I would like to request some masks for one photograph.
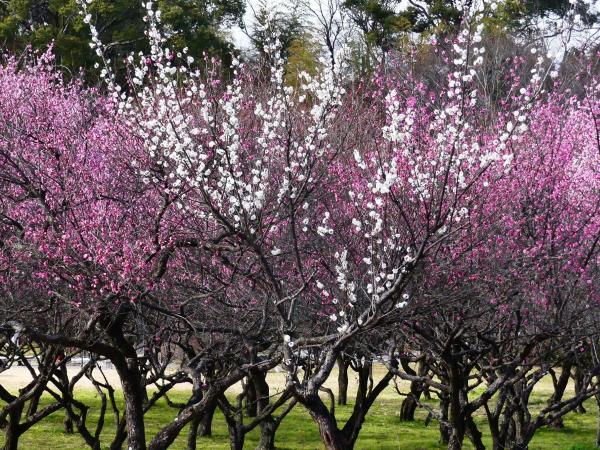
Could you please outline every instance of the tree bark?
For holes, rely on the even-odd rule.
[[[199,436],[208,437],[212,435],[212,423],[214,415],[216,408],[216,404],[212,404],[214,405],[209,406],[205,412],[201,416],[198,431]]]
[[[464,437],[466,432],[466,428],[463,422],[459,420],[453,421],[453,426],[451,430],[447,448],[450,450],[461,450],[463,445]]]
[[[251,382],[252,382],[256,398],[256,412],[259,414],[263,412],[269,405],[270,391],[269,386],[266,380],[266,372],[257,370],[251,371]],[[259,425],[260,429],[260,440],[256,450],[274,450],[275,446],[275,435],[277,428],[277,424],[272,415],[268,415],[265,419],[261,421]]]
[[[574,369],[574,387],[576,396],[580,394],[580,392],[586,388],[584,385],[584,374],[579,365],[576,365]],[[576,408],[575,412],[581,414],[585,414],[586,410],[584,406],[582,401]]]
[[[218,400],[218,406],[224,415],[228,430],[230,446],[231,450],[243,450],[243,446],[245,438],[245,432],[243,422],[243,411],[241,402],[237,403],[238,408],[232,407],[223,393]]]
[[[260,439],[258,444],[255,450],[275,450],[275,436],[277,425],[274,419],[270,415],[260,423]]]
[[[561,373],[557,381],[554,386],[555,390],[548,402],[549,406],[560,402],[561,401],[569,381],[572,367],[574,365],[570,362],[567,362],[562,365],[561,369]],[[560,417],[548,425],[550,428],[561,429],[564,427],[564,423],[562,417]]]
[[[403,400],[400,411],[400,421],[414,421],[415,413],[420,398],[424,391],[424,386],[420,383],[416,381],[411,381],[410,386],[410,394]],[[401,360],[402,366],[407,374],[414,375],[425,376],[428,370],[426,365],[422,360],[417,363],[416,371],[412,369],[407,360]]]
[[[452,428],[448,445],[448,450],[461,450],[466,432],[466,422],[463,412],[461,396],[464,382],[462,375],[457,363],[453,361],[450,363],[449,378],[450,389],[449,408],[449,418]]]
[[[139,365],[140,361],[134,345],[125,338],[124,329],[124,323],[130,312],[129,306],[122,304],[116,312],[103,311],[99,321],[106,329],[113,347],[107,355],[115,367],[120,379],[125,406],[125,414],[128,450],[146,450],[144,414],[145,388]]]
[[[417,408],[417,401],[418,397],[417,397],[411,392],[403,401],[401,406],[400,413],[400,421],[414,421],[416,408]],[[413,382],[411,382],[411,391],[413,390],[412,387]]]
[[[197,440],[200,423],[202,417],[198,416],[193,419],[190,423],[190,428],[188,433],[187,446],[187,450],[196,450],[197,446]]]
[[[122,418],[121,418],[116,430],[115,435],[111,444],[110,450],[121,450],[123,444],[127,438],[127,432],[126,421]]]
[[[348,383],[348,368],[349,364],[347,360],[341,355],[337,357],[338,373],[338,405],[347,405]]]
[[[247,379],[248,386],[245,401],[245,408],[247,417],[256,417],[258,408],[257,401],[257,395],[253,380],[249,376]]]
[[[599,393],[595,395],[596,399],[596,404],[598,408],[598,418],[596,424],[596,447],[600,448],[600,393]]]
[[[134,358],[128,358],[126,367],[115,365],[120,377],[125,403],[125,410],[127,429],[127,434],[128,450],[146,450],[144,414],[143,408],[144,402],[144,395],[141,384],[141,376]]]
[[[342,432],[338,430],[336,422],[327,414],[324,415],[311,411],[311,415],[319,427],[319,432],[321,439],[327,450],[350,450],[353,448],[353,444],[348,442]]]
[[[344,434],[346,441],[354,446],[366,417],[366,416],[374,402],[379,395],[389,384],[393,377],[392,372],[389,372],[373,387],[372,372],[372,363],[361,364],[358,370],[359,380],[356,399],[351,417],[347,421],[342,430]]]
[[[66,364],[63,361],[57,370],[57,375],[60,380],[63,387],[68,390],[69,385],[69,381]],[[64,431],[67,434],[74,434],[74,425],[72,419],[66,413],[63,421]]]
[[[299,397],[299,401],[308,409],[309,413],[319,429],[321,440],[327,450],[352,450],[353,444],[347,440],[345,435],[338,428],[336,419],[327,408],[316,392]]]
[[[440,437],[440,444],[448,444],[450,439],[450,428],[445,424],[448,420],[449,410],[449,401],[445,396],[440,399],[440,409],[442,421],[441,420],[439,425]]]
[[[245,437],[245,433],[236,426],[238,425],[234,422],[231,426],[228,426],[230,446],[231,450],[243,450]]]
[[[337,421],[333,411],[327,408],[316,392],[297,396],[298,401],[304,405],[319,428],[321,440],[327,450],[352,450],[357,439],[367,413],[375,400],[393,378],[393,373],[389,372],[373,387],[372,382],[372,364],[368,362],[362,364],[356,368],[359,376],[359,384],[352,414],[341,430],[338,428]],[[335,405],[332,401],[332,410]]]
[[[467,434],[472,443],[476,450],[485,450],[485,446],[482,440],[482,434],[475,424],[471,415],[469,414],[466,419],[467,430]]]
[[[23,407],[22,403],[14,408],[12,408],[8,415],[8,418],[4,432],[4,436],[5,438],[4,443],[3,450],[18,450],[18,442],[21,434],[20,425],[20,420],[22,413]]]
[[[243,379],[243,375],[241,371],[235,371],[226,378],[217,381],[213,381],[212,385],[205,391],[202,399],[192,405],[186,407],[180,412],[175,420],[164,426],[156,433],[148,447],[149,450],[163,450],[168,448],[172,444],[179,434],[182,429],[198,415],[202,415],[217,402],[218,397],[222,395],[228,387]]]

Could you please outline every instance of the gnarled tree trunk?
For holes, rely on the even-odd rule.
[[[347,405],[348,385],[348,368],[350,363],[347,357],[342,356],[344,355],[339,355],[337,359],[338,373],[338,399],[337,401],[338,405]]]
[[[212,404],[214,405],[209,406],[205,412],[201,415],[199,424],[198,431],[199,436],[207,437],[212,435],[212,423],[214,415],[216,408],[216,404]]]
[[[23,408],[23,404],[20,404],[10,410],[5,424],[4,435],[4,443],[3,450],[18,450],[18,442],[21,435],[20,425],[20,421],[22,413]]]
[[[128,450],[146,450],[144,415],[144,393],[142,392],[141,377],[135,360],[129,359],[125,367],[118,367],[115,363],[115,366],[120,377],[125,403],[125,409],[127,433]]]
[[[349,442],[343,432],[338,429],[337,422],[334,416],[327,408],[316,393],[315,393],[300,400],[303,405],[307,407],[309,413],[319,428],[319,431],[322,442],[327,450],[351,450],[354,444]]]
[[[416,408],[417,408],[419,400],[423,392],[423,388],[422,384],[416,381],[411,381],[410,386],[410,392],[404,400],[403,400],[400,411],[400,421],[414,421]],[[423,376],[427,373],[427,367],[421,360],[417,364],[417,369],[415,372],[407,363],[402,366],[408,374]]]

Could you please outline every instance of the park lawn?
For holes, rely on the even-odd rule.
[[[442,449],[446,447],[438,444],[438,425],[434,420],[425,428],[426,411],[418,409],[415,423],[401,423],[398,416],[401,399],[392,384],[384,390],[372,408],[362,429],[356,448],[372,450],[413,449]],[[585,450],[594,448],[597,420],[597,408],[594,400],[589,400],[585,405],[588,412],[582,415],[571,413],[565,418],[565,427],[561,430],[542,429],[537,432],[530,449],[544,450],[548,449]],[[72,450],[87,448],[77,433],[70,435],[63,432],[64,413],[59,411],[33,427],[20,439],[20,448],[27,450],[33,449]],[[317,428],[306,411],[298,405],[284,420],[276,435],[276,444],[279,449],[321,449]],[[169,407],[163,398],[146,416],[147,435],[150,439],[159,428],[175,418],[177,410]],[[213,438],[198,438],[198,448],[213,450],[228,449],[227,429],[222,415],[217,411],[213,424]],[[75,396],[91,406],[88,423],[91,429],[98,416],[99,397],[91,387],[77,387]],[[541,409],[552,392],[551,378],[546,377],[536,386],[530,403],[534,409]],[[487,447],[492,448],[484,412],[480,409],[476,417],[477,424],[484,435],[484,441]],[[282,389],[286,380],[282,373],[270,372],[268,376],[269,384],[274,391]],[[108,411],[102,440],[108,445],[113,435],[114,423],[112,414]],[[190,391],[184,388],[170,393],[170,398],[176,402],[186,402]],[[258,441],[258,428],[246,436],[246,448],[253,449]],[[352,405],[336,408],[336,414],[340,420],[345,420],[351,413]],[[172,449],[186,449],[187,430],[184,429]],[[336,392],[337,370],[334,370],[325,385]],[[384,375],[385,369],[377,364],[374,368],[375,383]],[[353,398],[357,385],[354,377],[350,376],[349,399]],[[405,393],[408,389],[407,382],[399,382],[400,389]],[[571,382],[565,394],[572,394],[573,387]],[[236,386],[230,393],[232,397],[240,386]],[[117,395],[122,412],[122,399]],[[471,448],[467,441],[464,448]],[[430,405],[435,406],[437,402],[433,400]],[[50,400],[46,397],[43,402]]]
[[[382,450],[403,449],[441,449],[445,447],[438,444],[438,436],[437,423],[432,422],[428,428],[424,426],[426,412],[421,410],[417,412],[417,420],[413,423],[400,423],[397,414],[400,402],[400,397],[393,398],[388,394],[374,405],[365,423],[356,447],[358,449]],[[561,430],[545,430],[538,431],[530,449],[568,449],[575,450],[594,449],[597,415],[595,401],[588,401],[585,405],[588,411],[586,415],[570,414],[565,421],[565,428]],[[64,433],[62,425],[64,414],[59,411],[35,426],[21,438],[20,447],[28,450],[33,449],[72,450],[86,448],[83,441],[77,434],[69,435]],[[321,449],[317,429],[307,413],[300,407],[296,407],[283,422],[277,434],[277,448],[282,449]],[[213,438],[199,438],[198,448],[219,450],[228,448],[227,431],[223,417],[217,412],[213,425]],[[177,411],[162,401],[147,414],[147,428],[149,437],[153,435],[161,425],[173,420]],[[99,400],[93,390],[82,389],[77,392],[77,397],[92,405],[99,405]],[[107,421],[103,435],[106,442],[110,441],[111,431],[114,425],[111,415],[107,415]],[[254,430],[246,438],[246,448],[254,448],[258,439],[258,430]],[[486,436],[486,446],[491,447],[483,415],[478,415],[477,420],[481,430]],[[185,449],[186,429],[171,448],[178,449]],[[351,411],[351,406],[337,408],[337,414],[340,419],[347,418]],[[184,391],[172,393],[171,398],[176,401],[185,401],[188,394]],[[90,411],[90,422],[97,420],[97,406]],[[533,400],[541,407],[545,399],[538,394]],[[472,448],[467,444],[464,448]]]

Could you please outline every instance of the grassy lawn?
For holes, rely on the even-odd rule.
[[[374,450],[411,449],[440,449],[445,447],[438,444],[438,424],[432,421],[428,428],[424,425],[426,411],[417,410],[417,420],[413,423],[401,423],[397,417],[401,399],[393,389],[387,389],[373,407],[361,432],[356,448]],[[537,432],[530,449],[567,449],[575,450],[594,449],[597,420],[597,411],[594,399],[585,404],[588,413],[584,414],[571,414],[566,417],[564,430],[543,429]],[[59,411],[35,426],[21,438],[20,448],[31,449],[73,450],[86,448],[84,442],[77,434],[69,435],[64,433],[62,423],[64,414]],[[321,449],[317,428],[305,411],[298,405],[283,422],[277,434],[277,447],[281,449]],[[198,438],[198,448],[209,449],[228,449],[227,430],[223,417],[217,412],[213,425],[213,438]],[[148,413],[146,422],[148,437],[153,436],[160,426],[173,420],[177,412],[162,401]],[[81,387],[77,392],[77,397],[93,407],[90,412],[89,423],[94,423],[97,417],[99,400],[94,391]],[[532,400],[536,408],[543,405],[550,388],[547,380],[534,395]],[[110,442],[114,425],[111,414],[107,414],[103,439],[107,445]],[[486,447],[492,447],[484,416],[481,412],[477,417],[477,422],[485,436]],[[258,441],[258,429],[247,435],[246,448],[253,449]],[[172,448],[177,449],[185,449],[187,430],[184,430]],[[336,412],[340,420],[347,418],[351,411],[351,406],[337,408]],[[189,394],[185,391],[176,391],[170,397],[176,401],[186,401]],[[464,448],[472,448],[467,443]]]

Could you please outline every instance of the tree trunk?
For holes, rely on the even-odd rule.
[[[198,435],[204,437],[208,437],[212,435],[212,423],[214,415],[216,408],[216,403],[207,408],[207,410],[201,415],[198,430]]]
[[[340,355],[337,359],[338,371],[338,405],[347,405],[348,383],[348,363],[344,357]]]
[[[460,432],[465,430],[458,430],[453,428],[450,435],[447,448],[449,450],[460,450],[462,449],[462,445],[464,438],[464,432]]]
[[[202,417],[198,416],[193,419],[190,423],[190,428],[188,433],[187,446],[187,450],[196,450],[197,444],[198,431],[199,427]]]
[[[474,422],[470,414],[466,419],[467,428],[467,432],[468,436],[476,450],[485,450],[485,446],[482,440],[482,434]]]
[[[411,381],[410,386],[410,394],[403,400],[400,411],[400,421],[414,421],[415,412],[418,405],[418,401],[423,393],[424,392],[424,388],[422,384],[415,381]],[[407,361],[402,360],[401,363],[405,371],[411,375],[425,376],[428,370],[426,364],[422,361],[418,361],[416,371],[412,369]]]
[[[448,450],[459,450],[462,448],[465,435],[467,431],[467,423],[465,415],[464,407],[467,402],[465,388],[466,378],[457,361],[451,358],[448,363],[448,373],[450,390],[449,395],[449,420],[452,427],[450,438],[448,445]]]
[[[428,386],[426,386],[428,385],[424,386],[422,396],[427,400],[432,400],[431,393]]]
[[[56,373],[67,396],[71,395],[69,391],[69,381],[67,369],[65,362],[63,361],[57,369]],[[67,434],[74,434],[74,426],[73,422],[67,413],[66,413],[63,421],[64,431]]]
[[[584,373],[577,364],[574,369],[574,382],[575,396],[579,395],[581,391],[585,389],[584,382]],[[581,414],[585,414],[586,410],[583,405],[582,401],[576,408],[575,412]]]
[[[318,426],[321,439],[324,445],[327,450],[353,450],[353,443],[348,443],[344,436],[337,428],[336,424],[329,417],[321,416],[316,417],[312,414],[311,414]]]
[[[561,368],[561,373],[555,385],[555,390],[548,402],[549,406],[560,402],[563,396],[570,378],[570,374],[572,366],[572,362],[566,362]],[[562,417],[559,417],[548,425],[550,428],[561,429],[564,427],[564,423]]]
[[[347,444],[353,447],[357,439],[367,414],[374,400],[379,394],[389,383],[392,377],[389,373],[382,379],[374,389],[372,385],[372,364],[369,362],[361,364],[357,369],[358,379],[357,392],[352,414],[342,429],[343,434]]]
[[[257,395],[253,380],[249,376],[247,379],[248,386],[245,401],[245,405],[246,415],[249,417],[257,417],[257,411],[258,407],[257,402]]]
[[[125,414],[128,450],[146,450],[144,415],[144,403],[145,387],[142,383],[142,374],[138,365],[139,361],[135,348],[125,337],[123,329],[123,324],[130,312],[129,307],[125,303],[121,303],[118,310],[114,312],[104,311],[98,322],[103,325],[113,344],[118,350],[110,358],[120,378],[125,407]],[[116,443],[116,438],[112,443]]]
[[[411,392],[403,401],[401,406],[400,415],[400,421],[414,421],[416,408],[417,408],[417,398],[415,398],[415,394]],[[412,387],[413,382],[411,385],[411,391],[413,390]]]
[[[116,431],[112,442],[110,446],[110,450],[121,450],[126,439],[127,438],[126,423],[123,418],[121,418]]]
[[[222,395],[219,401],[219,409],[223,412],[228,430],[230,446],[231,450],[243,450],[244,439],[245,437],[245,432],[243,428],[243,421],[242,412],[232,408],[224,395]]]
[[[66,414],[63,420],[63,422],[64,432],[67,434],[72,434],[74,433],[74,429],[73,422]]]
[[[19,436],[18,431],[11,428],[13,427],[9,427],[5,430],[4,437],[4,443],[3,450],[18,450],[18,444]]]
[[[336,420],[319,397],[316,392],[307,396],[300,397],[299,400],[308,410],[312,418],[318,426],[320,435],[322,442],[327,450],[353,450],[353,442],[349,442],[345,435],[338,429]]]
[[[236,426],[238,425],[234,423],[232,426],[228,426],[230,446],[231,450],[243,450],[245,433]]]
[[[39,402],[41,395],[42,392],[36,394],[30,399],[29,404],[29,405],[26,412],[26,416],[33,416],[37,411],[39,406]]]
[[[500,435],[496,434],[497,435],[492,435],[492,449],[495,450],[504,450],[506,447],[506,441]]]
[[[184,408],[179,414],[176,420],[162,427],[154,436],[148,447],[149,450],[163,450],[169,448],[185,426],[193,420],[196,415],[200,416],[205,412],[207,408],[212,406],[213,403],[217,401],[216,396],[222,394],[222,391],[209,389],[205,394],[203,399],[199,402],[191,406]],[[240,381],[238,379],[233,381]]]
[[[515,442],[516,438],[516,424],[515,420],[511,418],[509,423],[508,425],[508,429],[506,435],[504,448],[508,448],[508,443],[510,443]]]
[[[255,450],[275,450],[275,434],[277,427],[275,420],[270,416],[269,416],[260,422],[260,440]]]
[[[510,442],[509,438],[512,418],[510,412],[510,400],[508,396],[509,390],[505,387],[500,389],[493,410],[488,402],[484,405],[487,414],[488,424],[490,431],[493,445],[492,446],[493,450],[502,450],[506,448],[507,442]]]
[[[5,430],[4,431],[4,443],[3,450],[18,450],[18,442],[21,434],[20,425],[20,419],[22,414],[23,406],[22,404],[18,404],[9,412]]]
[[[530,441],[533,436],[535,430],[532,426],[531,417],[527,410],[528,395],[524,392],[525,384],[523,381],[519,381],[514,387],[516,395],[521,398],[514,399],[518,406],[513,414],[513,422],[514,426],[511,435],[512,439],[506,441],[508,442],[507,449],[512,450],[527,450]]]
[[[453,340],[447,351],[442,354],[446,368],[444,376],[447,380],[449,388],[448,396],[449,410],[449,420],[451,427],[451,431],[447,449],[452,450],[457,450],[462,449],[465,436],[467,435],[477,450],[482,450],[485,448],[481,440],[481,433],[477,428],[472,419],[468,397],[468,376],[470,369],[468,365],[464,365],[462,356],[456,356],[460,354],[461,348],[457,340]]]
[[[253,385],[256,398],[256,410],[259,415],[269,406],[270,400],[270,389],[266,379],[266,372],[258,370],[253,370],[251,373],[251,381]],[[273,415],[269,415],[260,422],[260,440],[256,450],[274,450],[275,446],[275,435],[278,425],[272,416]]]
[[[450,439],[450,428],[445,424],[448,420],[449,410],[449,401],[445,396],[440,399],[440,409],[442,421],[441,420],[439,425],[440,437],[440,444],[448,444]]]
[[[127,427],[127,434],[128,450],[146,450],[144,416],[143,408],[144,400],[144,395],[141,383],[141,376],[137,367],[136,362],[132,357],[127,362],[127,368],[115,365],[121,379],[123,394],[125,402],[125,411]]]
[[[451,397],[449,408],[449,416],[452,427],[448,444],[448,450],[460,450],[462,447],[466,431],[466,424],[460,410],[460,405],[457,403],[459,399],[452,399]]]
[[[600,393],[595,393],[595,398],[597,403],[598,413],[597,423],[596,440],[596,447],[600,448]]]

